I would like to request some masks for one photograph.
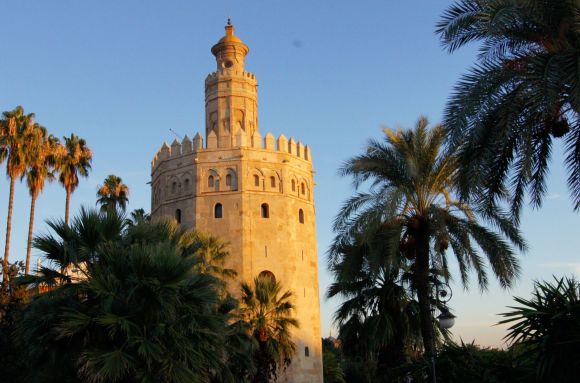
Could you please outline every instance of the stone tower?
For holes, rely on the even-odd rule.
[[[273,275],[285,288],[293,291],[297,308],[295,314],[301,326],[292,333],[298,349],[290,367],[278,381],[297,383],[322,383],[322,363],[315,213],[313,194],[314,184],[310,148],[281,134],[277,139],[269,132],[262,138],[258,128],[257,84],[255,76],[244,69],[244,61],[249,49],[234,33],[234,28],[228,20],[226,34],[210,49],[217,61],[217,70],[206,77],[205,84],[205,141],[198,132],[192,140],[186,136],[181,142],[165,143],[152,160],[152,217],[173,217],[184,226],[217,236],[230,244],[229,266],[238,272],[238,281],[229,285],[233,293],[239,296],[239,281],[251,282],[255,276],[262,274]]]

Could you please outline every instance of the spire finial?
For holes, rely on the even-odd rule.
[[[234,31],[234,28],[231,22],[231,17],[228,17],[227,21],[227,25],[225,27],[227,37],[228,36],[232,36]]]

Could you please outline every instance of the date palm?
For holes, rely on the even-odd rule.
[[[5,156],[7,165],[6,169],[7,175],[10,181],[10,186],[6,232],[5,249],[3,261],[3,287],[5,290],[8,286],[8,267],[10,247],[10,239],[12,223],[13,203],[15,184],[16,180],[24,173],[29,163],[31,151],[35,144],[36,138],[35,131],[34,114],[30,114],[26,115],[22,107],[18,106],[12,111],[4,112],[0,125],[1,132],[0,136],[2,151],[2,156]]]
[[[493,230],[477,222],[478,212],[466,203],[457,200],[454,196],[458,163],[454,156],[444,151],[445,129],[440,124],[428,130],[428,121],[421,117],[413,130],[384,130],[385,136],[382,141],[370,140],[364,153],[348,160],[339,172],[345,176],[353,176],[356,189],[368,185],[370,189],[356,194],[345,202],[335,220],[334,229],[338,233],[333,247],[347,246],[362,232],[368,237],[375,235],[379,226],[389,228],[382,239],[385,245],[383,264],[398,266],[402,254],[411,261],[412,285],[418,300],[422,339],[427,356],[433,355],[434,332],[430,298],[432,270],[448,271],[447,250],[450,245],[459,268],[459,272],[463,286],[468,287],[470,272],[475,272],[480,288],[485,289],[488,283],[486,262],[503,287],[510,287],[520,271],[511,243],[523,251],[526,246],[518,231],[504,213],[497,209],[486,213],[485,218],[498,230]]]
[[[64,146],[66,150],[66,154],[58,161],[57,168],[59,175],[59,181],[65,189],[66,193],[65,222],[68,225],[69,219],[70,195],[75,191],[79,183],[79,176],[87,177],[91,167],[92,153],[85,140],[73,134],[69,137],[64,137]]]
[[[129,191],[129,187],[123,183],[120,177],[111,174],[105,179],[103,184],[98,187],[97,195],[98,199],[96,203],[100,205],[100,210],[104,212],[109,211],[116,211],[119,209],[124,212],[127,206]]]
[[[459,185],[464,198],[474,196],[490,208],[507,197],[510,203],[513,216],[517,219],[527,193],[533,207],[540,207],[547,188],[546,182],[553,145],[557,139],[565,145],[565,163],[568,170],[568,184],[575,211],[580,210],[580,79],[579,73],[580,47],[580,4],[575,0],[459,0],[446,10],[437,26],[437,32],[450,53],[474,41],[481,41],[480,52],[476,65],[458,82],[446,108],[444,123],[451,138],[452,148],[459,150],[459,158],[462,164]]]
[[[282,292],[282,285],[269,276],[255,278],[252,286],[244,282],[241,287],[242,293],[240,303],[240,320],[245,323],[250,334],[259,344],[254,356],[257,371],[251,381],[255,383],[267,383],[276,378],[278,371],[289,365],[296,349],[296,345],[291,339],[290,330],[299,326],[298,321],[293,317],[294,305],[291,301],[293,295],[291,291]]]
[[[29,273],[35,210],[35,204],[37,199],[44,187],[46,180],[51,181],[54,179],[53,171],[59,157],[63,155],[64,149],[59,143],[57,138],[52,135],[48,136],[46,131],[43,127],[35,126],[36,142],[30,149],[30,160],[25,172],[21,177],[26,179],[31,201],[26,258],[25,274]]]

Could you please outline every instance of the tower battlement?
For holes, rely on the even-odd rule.
[[[205,80],[206,85],[212,82],[218,80],[222,76],[235,76],[245,78],[251,80],[257,80],[254,74],[250,72],[225,69],[221,69],[221,70],[213,72],[208,75]]]
[[[199,133],[195,135],[193,141],[186,135],[180,143],[176,138],[169,146],[165,141],[154,157],[151,164],[153,170],[164,160],[180,158],[190,154],[209,150],[230,149],[238,147],[242,147],[268,151],[274,151],[289,154],[305,161],[311,162],[311,154],[310,147],[299,141],[297,143],[292,137],[288,140],[284,134],[280,134],[276,140],[269,131],[263,139],[257,131],[249,140],[245,133],[241,132],[236,138],[236,145],[224,148],[219,148],[215,145],[217,141],[214,134],[209,136],[205,148],[203,139]]]

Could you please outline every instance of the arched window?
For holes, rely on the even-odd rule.
[[[211,174],[208,178],[208,186],[209,188],[213,188],[215,184],[214,176],[212,175]]]
[[[268,204],[264,203],[261,206],[261,217],[264,218],[269,218],[269,208]]]
[[[177,191],[177,183],[175,180],[172,184],[172,192],[174,195]]]
[[[309,357],[310,355],[309,348],[307,345],[305,348],[305,357]]]
[[[274,176],[271,176],[270,179],[270,183],[272,188],[275,188],[276,186],[276,180]]]
[[[178,208],[175,212],[175,218],[177,222],[177,223],[181,223],[182,216],[180,208],[179,210]]]
[[[292,192],[295,192],[296,190],[296,184],[295,180],[292,180],[291,182],[291,186]]]
[[[261,272],[260,272],[258,276],[261,278],[268,278],[273,282],[275,283],[276,281],[275,275],[270,271],[269,270],[265,270]]]
[[[260,177],[257,175],[252,176],[254,177],[254,185],[257,187],[261,186],[260,185]]]
[[[188,192],[190,187],[190,183],[189,179],[185,179],[184,184],[186,192],[187,190]]]
[[[231,174],[227,174],[226,176],[225,183],[226,181],[226,186],[231,187],[232,185],[232,178]]]
[[[299,209],[299,222],[302,224],[304,224],[304,211],[301,209]]]
[[[303,183],[301,183],[301,195],[302,193],[304,196],[305,193],[306,188],[305,190],[305,184]]]
[[[217,203],[214,208],[214,218],[222,218],[223,210],[222,205],[221,203]]]

